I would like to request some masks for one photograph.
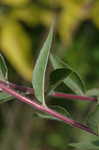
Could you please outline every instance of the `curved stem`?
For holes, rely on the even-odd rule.
[[[84,125],[76,121],[62,115],[57,112],[56,112],[53,110],[40,104],[36,102],[34,101],[36,100],[32,100],[26,97],[25,97],[18,93],[14,90],[8,87],[2,83],[0,81],[0,88],[5,92],[15,97],[22,102],[23,102],[30,105],[38,110],[42,111],[43,112],[50,114],[48,115],[52,115],[52,116],[57,118],[74,127],[76,127],[86,131],[95,135],[97,135],[94,131],[87,126]]]

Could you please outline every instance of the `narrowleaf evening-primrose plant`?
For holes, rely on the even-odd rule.
[[[50,51],[52,43],[53,35],[53,27],[51,27],[50,31],[46,40],[42,48],[38,57],[33,71],[32,84],[33,88],[17,85],[9,82],[8,79],[8,70],[6,64],[2,55],[0,55],[0,102],[2,103],[11,100],[13,100],[13,98],[17,98],[18,100],[22,102],[30,105],[37,110],[39,111],[35,113],[37,114],[37,116],[44,118],[53,119],[58,121],[62,121],[67,124],[72,126],[73,127],[79,128],[85,131],[86,132],[93,134],[93,136],[98,136],[99,132],[99,106],[98,102],[99,96],[99,90],[97,89],[92,89],[87,91],[86,92],[84,83],[81,79],[77,72],[73,69],[66,63],[58,57],[52,54],[51,53]],[[86,124],[83,124],[74,120],[70,113],[65,108],[58,105],[56,106],[50,106],[46,103],[49,97],[55,97],[59,99],[62,98],[69,100],[69,99],[72,100],[89,101],[96,105],[96,106],[93,112],[89,112],[88,115],[87,119]],[[48,60],[49,58],[51,65],[52,63],[53,70],[50,74],[49,77],[49,81],[48,88],[47,88],[45,83],[47,64],[48,64]],[[65,84],[66,86],[72,90],[75,94],[69,94],[56,91],[57,87],[61,85],[61,83]],[[69,145],[76,147],[83,147],[81,146],[85,144],[82,142],[78,143],[72,143]],[[26,93],[31,94],[32,94],[34,98],[32,99],[26,97]],[[20,92],[22,92],[25,94],[20,94]],[[97,150],[98,146],[95,147]],[[94,147],[94,143],[92,146]]]

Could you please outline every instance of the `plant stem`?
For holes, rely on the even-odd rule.
[[[83,96],[71,94],[69,94],[58,92],[54,92],[49,96],[57,97],[58,98],[62,98],[74,100],[89,101],[97,102],[97,98],[93,97]],[[4,83],[3,84],[8,86],[9,87],[19,90],[23,91],[24,92],[28,92],[28,93],[33,95],[34,93],[33,88],[22,86],[11,83],[10,82],[0,81],[0,83]]]
[[[9,87],[19,90],[24,92],[28,92],[28,93],[33,95],[34,94],[33,89],[34,88],[27,87],[20,85],[16,85],[18,84],[11,83],[7,81],[8,82],[2,81],[0,81],[0,83],[4,83],[3,84],[8,86]]]
[[[51,96],[61,98],[69,99],[76,100],[87,101],[91,101],[96,102],[98,100],[94,97],[82,96],[72,94],[68,94],[57,92],[55,92],[51,94]]]
[[[58,98],[62,98],[74,100],[89,101],[97,102],[97,98],[93,97],[83,96],[71,94],[69,94],[58,92],[54,92],[49,96],[57,97]],[[8,86],[9,87],[19,90],[23,91],[24,92],[28,92],[28,93],[33,95],[34,93],[33,88],[22,86],[11,83],[10,82],[0,81],[0,83],[4,83],[3,84]]]
[[[50,114],[48,115],[52,115],[52,116],[57,118],[74,127],[76,127],[86,131],[95,135],[98,135],[93,131],[91,131],[93,130],[89,128],[89,127],[82,124],[74,120],[70,119],[69,118],[62,115],[57,112],[56,112],[53,110],[49,108],[39,104],[37,102],[36,103],[34,99],[33,101],[30,99],[25,97],[18,93],[14,90],[8,87],[2,83],[0,81],[0,88],[5,92],[15,97],[22,102],[23,102],[30,105],[38,110],[42,111],[43,112]]]

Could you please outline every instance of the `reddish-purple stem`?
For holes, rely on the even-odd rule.
[[[82,96],[72,94],[68,94],[57,92],[55,92],[50,95],[51,96],[61,98],[69,99],[74,100],[88,101],[92,101],[95,102],[98,100],[94,97]],[[33,88],[22,86],[18,85],[8,82],[0,81],[0,83],[2,83],[8,86],[9,87],[19,90],[23,91],[24,92],[28,92],[28,93],[33,95],[34,93]]]
[[[53,93],[52,92],[51,96],[55,97],[68,99],[77,100],[89,101],[93,101],[96,102],[98,100],[94,97],[82,96],[72,94],[68,94],[57,92]]]
[[[39,110],[41,111],[49,114],[52,115],[52,116],[57,118],[74,127],[76,127],[86,131],[95,135],[98,135],[93,131],[91,131],[93,130],[89,128],[89,127],[82,124],[74,120],[70,119],[69,118],[62,115],[57,112],[56,112],[49,108],[45,106],[41,105],[36,102],[34,101],[36,100],[32,101],[31,99],[25,97],[18,93],[14,90],[8,87],[2,83],[0,81],[0,88],[5,92],[15,97],[22,102],[26,103],[30,105],[38,110]]]
[[[23,92],[28,92],[28,93],[33,95],[34,93],[33,88],[27,87],[20,85],[15,84],[13,83],[2,81],[0,81],[0,83],[4,83],[3,84],[8,86],[9,87],[19,90]]]

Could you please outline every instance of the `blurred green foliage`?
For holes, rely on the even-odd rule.
[[[46,28],[49,28],[53,20],[56,20],[56,29],[55,43],[53,47],[55,53],[61,57],[63,57],[65,61],[68,60],[72,65],[82,76],[86,82],[87,89],[94,87],[99,87],[99,68],[99,20],[98,16],[99,12],[99,1],[97,0],[59,0],[6,0],[1,0],[0,3],[0,50],[8,60],[7,65],[8,63],[10,75],[9,76],[10,80],[22,84],[27,81],[31,81],[33,67],[35,62],[36,57],[38,54],[38,50],[43,41],[46,31]],[[24,150],[59,150],[57,149],[65,150],[74,149],[68,145],[69,142],[73,142],[85,139],[85,141],[89,139],[89,137],[93,138],[89,133],[86,137],[86,133],[77,129],[74,129],[61,123],[54,121],[49,121],[36,118],[33,117],[33,110],[25,104],[21,104],[16,101],[0,105],[0,144],[1,150],[17,150],[15,149]],[[82,120],[80,113],[83,114],[83,118],[86,118],[85,112],[88,112],[88,110],[93,108],[93,104],[78,102],[75,104],[71,101],[68,102],[62,99],[58,100],[54,99],[52,100],[54,104],[60,103],[65,106],[67,105],[68,109],[72,110],[75,119],[78,115],[78,120]],[[22,81],[20,77],[15,71],[16,70],[26,81]],[[68,90],[70,89],[65,89],[66,92],[72,92]],[[12,68],[9,63],[14,67]]]

